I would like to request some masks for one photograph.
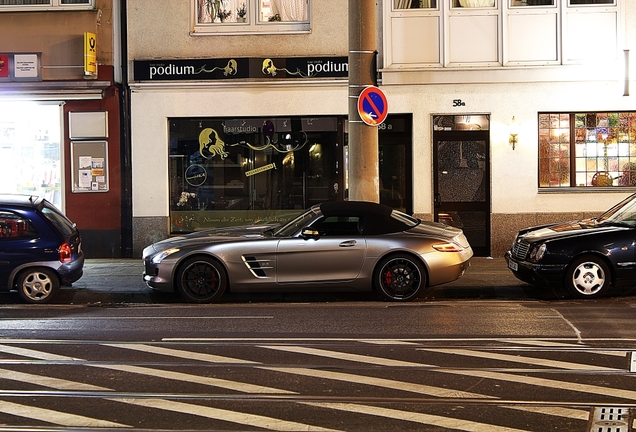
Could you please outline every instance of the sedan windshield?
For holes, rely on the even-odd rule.
[[[608,224],[614,224],[636,226],[636,195],[633,195],[612,208],[606,212],[597,219],[597,223]]]

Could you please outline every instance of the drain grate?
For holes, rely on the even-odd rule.
[[[594,407],[592,413],[592,420],[590,430],[590,432],[627,432],[631,431],[629,409],[618,407]]]

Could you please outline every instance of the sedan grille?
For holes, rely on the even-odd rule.
[[[526,259],[529,249],[530,245],[527,243],[521,240],[518,239],[513,243],[511,253],[512,251],[512,256],[517,259],[524,260]]]

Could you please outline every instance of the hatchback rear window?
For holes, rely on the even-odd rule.
[[[43,201],[43,205],[41,209],[44,216],[62,233],[67,236],[72,235],[76,230],[75,225],[52,205],[46,201]]]

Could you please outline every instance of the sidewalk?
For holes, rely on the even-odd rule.
[[[146,286],[142,278],[143,264],[141,259],[89,259],[85,261],[84,276],[70,287],[64,287],[60,293],[64,300],[73,303],[134,303],[139,302],[162,303],[180,302],[180,298],[176,295],[165,293],[158,293]],[[471,261],[471,266],[461,278],[451,283],[429,289],[423,296],[427,298],[455,298],[460,297],[474,298],[493,297],[501,298],[518,297],[523,283],[517,280],[507,268],[504,258],[495,258],[473,257]]]

